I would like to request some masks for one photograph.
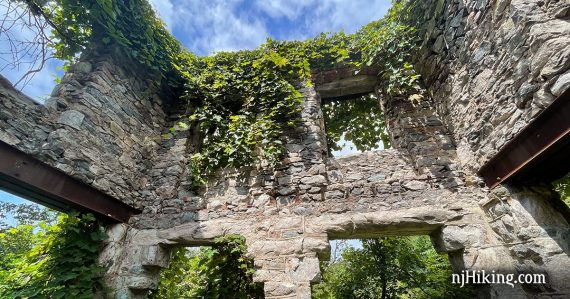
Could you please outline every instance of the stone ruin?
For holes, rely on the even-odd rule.
[[[0,140],[141,211],[127,222],[108,226],[108,238],[99,260],[109,268],[105,276],[115,298],[140,298],[157,286],[160,270],[167,267],[172,247],[210,245],[216,237],[232,233],[245,236],[249,252],[255,261],[255,280],[264,284],[265,298],[311,298],[310,284],[320,279],[319,260],[327,259],[330,252],[329,240],[429,234],[437,251],[447,253],[454,271],[483,269],[509,273],[546,273],[546,285],[480,285],[478,295],[491,298],[570,297],[570,213],[549,184],[505,183],[489,190],[477,171],[570,86],[570,2],[562,0],[425,0],[416,12],[424,42],[416,57],[415,67],[422,76],[430,96],[415,105],[403,98],[380,98],[393,148],[336,158],[327,156],[327,144],[320,99],[377,91],[382,82],[371,72],[338,67],[315,75],[315,88],[303,88],[302,125],[285,135],[287,155],[277,169],[256,168],[220,171],[202,192],[193,193],[187,164],[197,142],[192,130],[177,132],[173,138],[162,138],[185,111],[146,74],[114,48],[91,49],[71,68],[43,106],[15,90],[6,80],[0,80]]]

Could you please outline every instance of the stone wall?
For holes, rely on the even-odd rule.
[[[495,0],[431,0],[427,1],[416,1],[419,5],[415,12],[420,21],[417,25],[424,40],[416,66],[423,76],[436,103],[437,109],[457,145],[461,164],[473,172],[477,170],[558,96],[570,86],[570,2],[563,0]]]
[[[419,3],[426,21],[421,29],[426,38],[417,65],[425,79],[430,96],[414,105],[402,97],[381,98],[394,149],[364,153],[337,159],[328,157],[320,97],[314,88],[303,88],[302,124],[284,134],[283,140],[287,150],[282,163],[275,168],[259,165],[238,170],[224,169],[211,178],[203,189],[193,190],[186,165],[199,136],[191,129],[162,137],[186,111],[173,106],[157,85],[112,49],[88,54],[70,70],[45,106],[36,104],[0,80],[0,139],[143,211],[128,223],[109,227],[109,238],[101,255],[101,262],[110,268],[105,276],[116,298],[138,298],[157,285],[160,269],[167,267],[172,247],[208,245],[219,235],[243,234],[256,266],[255,280],[264,283],[266,298],[310,298],[310,284],[320,280],[318,260],[328,258],[330,239],[426,234],[431,236],[436,249],[449,254],[454,270],[483,269],[514,273],[546,273],[548,284],[533,287],[492,285],[479,288],[482,297],[562,297],[570,295],[570,286],[565,279],[570,274],[569,223],[550,203],[554,196],[547,186],[503,186],[492,191],[485,188],[475,171],[567,86],[568,49],[559,45],[568,38],[567,1],[479,1],[436,0]],[[315,77],[316,90],[329,91],[334,97],[369,91],[373,85],[368,72],[357,79],[352,71],[346,69]]]
[[[518,219],[511,224],[508,217],[493,214],[499,211],[497,197],[489,194],[472,175],[465,175],[458,167],[457,155],[448,130],[444,127],[429,98],[417,107],[400,99],[385,99],[383,104],[391,131],[395,149],[364,153],[336,159],[326,157],[323,128],[318,95],[310,89],[304,89],[303,125],[287,136],[288,155],[277,169],[249,169],[221,171],[202,192],[192,193],[183,183],[179,185],[177,198],[162,201],[155,213],[144,213],[132,219],[130,228],[121,231],[123,238],[114,237],[102,255],[102,261],[112,266],[107,276],[109,283],[115,286],[117,294],[134,297],[143,296],[145,290],[156,287],[159,269],[167,266],[169,251],[174,246],[210,245],[215,237],[228,234],[245,235],[249,253],[255,258],[255,280],[264,283],[267,298],[310,298],[310,284],[320,279],[318,259],[328,259],[330,239],[365,238],[393,235],[430,235],[437,250],[449,253],[454,270],[481,269],[509,273],[546,273],[550,285],[528,290],[518,286],[514,288],[497,285],[480,289],[481,296],[530,296],[537,293],[567,294],[568,286],[559,278],[567,276],[563,267],[570,267],[570,260],[566,257],[568,250],[561,242],[565,240],[569,223],[550,207],[543,194],[530,192],[530,196],[539,199],[532,209],[525,209],[512,200],[502,206]],[[540,221],[546,218],[553,220],[547,225]],[[532,260],[524,255],[541,256]],[[506,224],[510,225],[506,232],[501,227]],[[520,237],[519,231],[528,231]]]
[[[84,54],[80,61],[67,72],[44,105],[38,104],[16,91],[5,79],[0,87],[0,140],[36,157],[50,165],[112,196],[136,207],[140,208],[150,194],[148,190],[153,182],[153,177],[149,170],[152,160],[159,154],[157,150],[162,142],[161,135],[166,128],[166,117],[163,101],[159,96],[159,86],[149,77],[141,76],[141,72],[135,68],[136,64],[124,58],[121,54],[109,47]]]

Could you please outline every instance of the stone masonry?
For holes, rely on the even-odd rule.
[[[504,0],[493,1],[431,0],[419,2],[419,28],[425,38],[415,63],[427,86],[428,96],[414,105],[404,97],[379,97],[387,121],[393,148],[337,158],[328,156],[320,98],[372,91],[383,83],[366,72],[357,74],[349,70],[330,70],[342,75],[327,81],[317,75],[316,88],[300,87],[303,97],[301,124],[282,136],[288,150],[281,164],[273,169],[258,165],[242,169],[224,169],[210,179],[205,189],[193,191],[186,160],[194,151],[198,136],[192,129],[165,136],[183,112],[146,72],[137,69],[112,47],[91,50],[67,73],[44,106],[36,103],[12,88],[8,82],[0,79],[0,140],[11,145],[124,202],[143,211],[125,224],[108,226],[108,238],[99,261],[109,268],[105,276],[115,298],[142,298],[157,285],[160,270],[167,267],[172,247],[210,245],[216,237],[231,233],[245,236],[249,252],[255,261],[255,280],[264,284],[266,298],[310,298],[310,285],[320,279],[319,260],[327,259],[330,252],[329,240],[397,235],[429,235],[437,251],[448,253],[454,271],[483,269],[507,273],[544,273],[546,285],[479,286],[479,296],[487,298],[562,298],[570,296],[570,223],[551,201],[559,200],[548,184],[521,186],[506,183],[489,191],[475,171],[569,86],[570,3],[566,1]]]

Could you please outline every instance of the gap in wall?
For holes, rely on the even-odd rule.
[[[334,99],[323,99],[321,108],[323,112],[327,137],[327,141],[329,156],[338,157],[369,151],[386,149],[390,147],[389,135],[386,126],[385,118],[380,107],[378,98],[372,93],[367,94]]]
[[[329,261],[321,262],[322,282],[313,284],[313,297],[318,299],[325,298],[472,298],[474,294],[474,288],[467,286],[461,287],[457,284],[452,284],[452,268],[447,254],[437,253],[432,244],[430,237],[425,234],[420,236],[394,236],[369,239],[358,239],[330,240],[331,256]]]

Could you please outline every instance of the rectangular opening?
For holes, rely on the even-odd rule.
[[[324,118],[329,156],[338,157],[356,153],[390,148],[390,142],[384,115],[380,107],[378,98],[372,93],[367,94],[338,98],[328,98],[322,100],[322,110]]]
[[[264,298],[264,284],[253,282],[253,259],[246,255],[245,248],[233,242],[227,244],[219,244],[211,246],[187,247],[180,246],[172,249],[169,267],[161,270],[158,289],[150,292],[149,298],[243,298],[260,299]]]
[[[331,240],[331,259],[327,262],[322,262],[321,266],[323,279],[312,286],[313,298],[473,298],[475,294],[473,288],[466,284],[463,288],[458,284],[452,283],[452,268],[447,254],[436,253],[429,236],[394,236],[369,239]]]

